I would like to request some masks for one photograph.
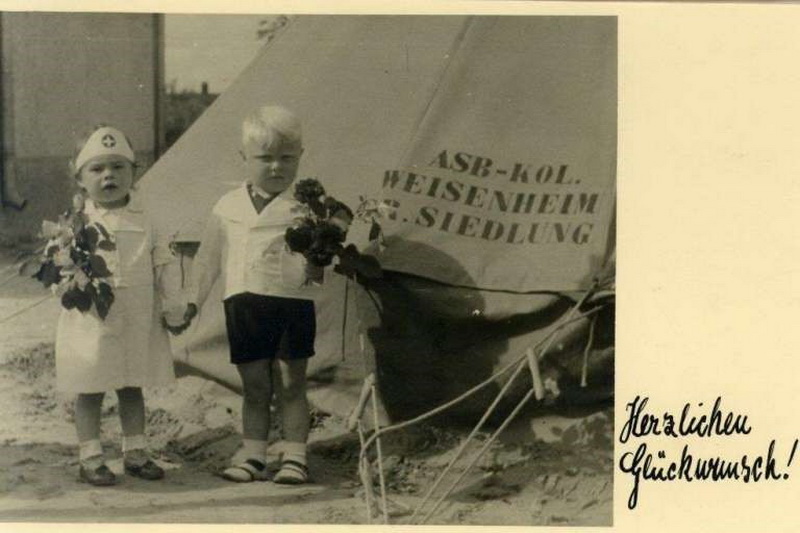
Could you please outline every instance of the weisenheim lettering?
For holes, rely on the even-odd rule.
[[[579,187],[580,179],[571,175],[567,164],[546,164],[538,166],[517,162],[504,166],[489,157],[457,151],[442,150],[429,164],[430,172],[425,173],[399,170],[388,170],[384,172],[383,187],[392,196],[410,196],[416,198],[417,206],[402,222],[466,237],[507,244],[523,245],[558,244],[585,245],[591,242],[596,217],[601,207],[601,193]],[[396,209],[401,206],[396,197],[390,201]],[[437,175],[437,167],[446,170],[442,175]],[[520,189],[520,184],[530,186],[530,190]],[[516,185],[515,190],[508,190],[508,184]],[[546,191],[536,186],[550,186]]]
[[[776,450],[777,440],[772,438],[763,453],[753,455],[747,454],[731,459],[718,456],[706,457],[697,457],[692,454],[689,444],[683,446],[679,458],[671,459],[665,450],[659,449],[652,452],[647,441],[640,441],[635,450],[622,452],[619,463],[620,471],[633,476],[633,484],[628,501],[628,508],[633,509],[638,505],[641,481],[665,482],[670,481],[706,481],[719,482],[723,481],[754,482],[787,480],[790,474],[779,471]],[[619,436],[619,442],[626,445],[630,440],[661,437],[672,438],[732,438],[749,435],[753,431],[746,415],[725,411],[722,407],[722,398],[718,396],[709,409],[702,401],[696,404],[686,403],[679,413],[666,412],[656,415],[646,410],[649,398],[638,396],[626,405],[627,417]],[[795,439],[787,460],[780,462],[788,468],[792,465],[799,439]]]

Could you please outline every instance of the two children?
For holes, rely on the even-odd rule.
[[[283,235],[301,213],[301,206],[288,191],[296,176],[303,149],[300,122],[290,111],[279,107],[263,107],[244,120],[241,156],[245,173],[244,185],[222,197],[213,209],[193,269],[193,291],[181,325],[162,323],[176,335],[185,329],[203,306],[214,282],[221,276],[224,284],[224,308],[231,363],[235,364],[243,382],[243,446],[222,476],[232,481],[245,482],[267,479],[266,457],[272,395],[277,391],[281,400],[284,444],[281,465],[273,481],[280,484],[299,484],[308,481],[306,444],[311,423],[306,391],[307,359],[314,355],[316,284],[307,281],[320,279],[322,274],[299,254],[289,252]],[[84,214],[108,227],[118,246],[109,261],[116,300],[104,321],[93,312],[64,311],[58,324],[56,358],[59,389],[78,393],[75,418],[80,446],[80,479],[95,485],[115,484],[115,476],[105,464],[99,439],[101,407],[105,391],[116,390],[123,430],[124,471],[145,479],[160,479],[165,473],[145,452],[143,386],[167,385],[174,379],[166,332],[159,325],[161,310],[157,296],[159,282],[172,278],[167,271],[175,266],[167,243],[156,233],[132,190],[136,160],[126,136],[115,128],[103,127],[93,132],[80,146],[73,163],[77,183],[87,197]],[[173,288],[164,285],[160,292],[169,293]]]
[[[272,481],[281,484],[299,484],[308,481],[306,446],[310,425],[310,416],[306,392],[307,359],[314,355],[316,286],[306,281],[321,276],[303,257],[288,250],[284,234],[301,213],[301,206],[289,189],[296,177],[303,150],[300,122],[292,113],[282,107],[263,107],[244,120],[241,152],[245,173],[245,184],[221,198],[213,209],[193,267],[194,292],[184,317],[189,323],[206,301],[213,283],[221,276],[224,284],[224,307],[231,363],[235,364],[243,384],[243,446],[222,476],[232,481],[245,482],[267,479],[266,456],[270,422],[270,406],[273,393],[279,394],[282,409],[283,449],[280,469]]]
[[[90,222],[100,222],[110,234],[115,248],[102,253],[111,274],[109,279],[115,299],[105,319],[100,318],[94,308],[85,313],[76,309],[62,310],[57,327],[56,348],[57,387],[62,391],[77,394],[75,405],[75,421],[79,443],[79,480],[100,486],[116,483],[115,475],[105,464],[100,439],[101,408],[105,392],[116,391],[123,434],[124,469],[127,474],[149,480],[156,480],[164,477],[164,471],[146,454],[145,415],[142,387],[167,385],[174,380],[173,366],[166,333],[160,325],[161,299],[169,289],[164,281],[175,266],[167,241],[155,231],[148,216],[132,189],[136,168],[134,151],[125,135],[115,128],[100,126],[79,143],[70,167],[85,199],[83,212]]]

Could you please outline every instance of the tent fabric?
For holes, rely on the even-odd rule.
[[[409,384],[426,375],[429,395],[419,394],[420,404],[456,394],[542,336],[541,327],[553,320],[587,287],[613,248],[616,140],[616,18],[608,17],[326,16],[299,16],[260,53],[237,80],[145,175],[139,185],[159,225],[179,242],[197,242],[215,200],[241,183],[240,132],[242,117],[262,104],[282,104],[296,111],[303,123],[305,152],[300,165],[300,177],[317,177],[331,194],[355,208],[360,198],[383,198],[399,206],[394,218],[383,221],[386,248],[376,252],[388,274],[372,285],[369,299],[364,287],[333,274],[318,304],[318,334],[312,372],[335,366],[377,366],[382,390],[396,390],[393,418],[420,408],[402,403]],[[239,378],[228,361],[221,305],[206,306],[189,336],[176,343],[176,358],[235,386]],[[364,248],[368,226],[354,223],[350,238]],[[527,237],[536,224],[542,229],[531,242],[516,243],[510,232]],[[358,341],[360,334],[368,342],[364,354]],[[442,189],[431,194],[434,178]]]
[[[517,291],[586,289],[588,272],[605,256],[609,224],[613,209],[616,145],[616,47],[614,18],[501,17],[472,19],[400,166],[385,170],[384,195],[398,206],[397,224],[392,225],[390,233],[397,238],[381,257],[386,268],[461,286]],[[460,271],[449,270],[438,258],[443,253],[456,258]]]
[[[380,193],[382,171],[398,163],[424,108],[430,100],[454,40],[466,23],[469,17],[389,16],[313,16],[296,17],[283,32],[270,42],[238,78],[142,178],[141,187],[164,226],[174,233],[179,241],[197,241],[202,234],[208,212],[219,197],[242,182],[240,153],[241,123],[246,114],[264,104],[281,104],[295,111],[303,123],[305,152],[300,166],[300,177],[317,177],[333,195],[352,206],[360,195],[377,199]]]

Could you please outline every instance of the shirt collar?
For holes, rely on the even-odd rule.
[[[256,196],[266,200],[272,199],[276,195],[268,193],[256,185],[251,183],[247,183],[246,186],[248,193],[252,195],[252,196]]]
[[[86,198],[84,206],[84,214],[94,214],[102,216],[110,212],[123,211],[138,213],[143,212],[143,206],[140,197],[132,191],[129,194],[129,201],[125,206],[117,209],[110,209],[103,207],[97,205],[91,198]]]

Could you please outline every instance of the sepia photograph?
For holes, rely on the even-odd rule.
[[[618,128],[618,16],[610,15],[167,13],[50,12],[0,11],[0,82],[2,154],[0,184],[0,471],[0,521],[20,523],[352,524],[612,527],[614,503],[615,326]]]

